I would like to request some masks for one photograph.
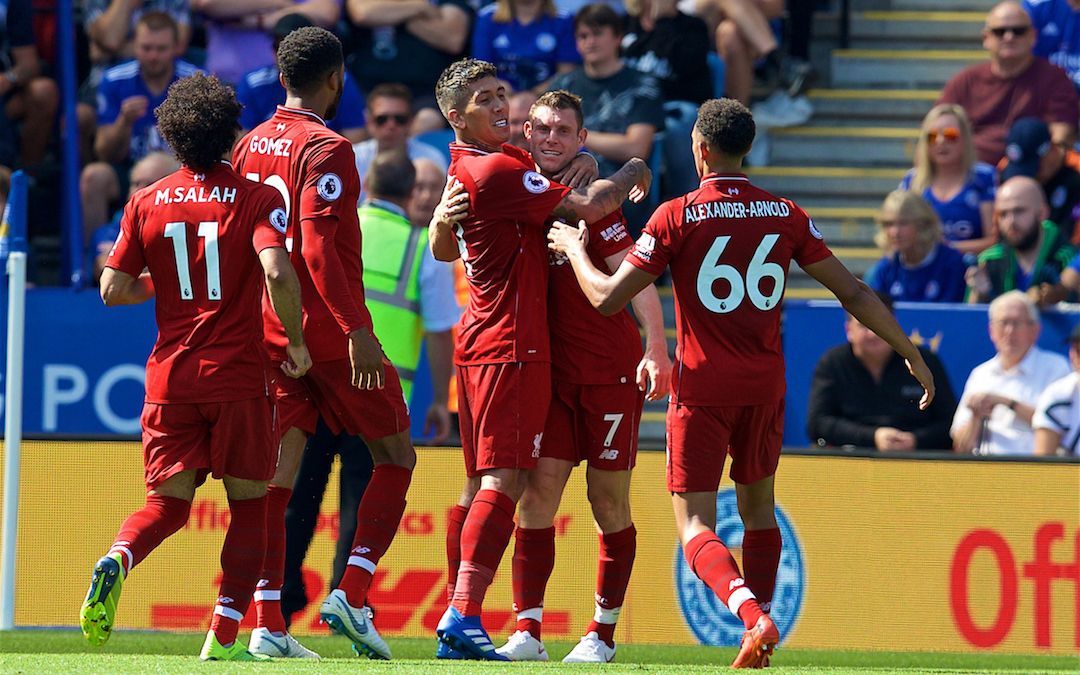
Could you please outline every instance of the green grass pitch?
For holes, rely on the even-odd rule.
[[[388,639],[396,659],[391,662],[362,661],[353,655],[346,639],[339,637],[305,637],[302,643],[324,655],[321,661],[279,661],[259,663],[204,663],[196,659],[205,635],[126,631],[115,634],[104,648],[89,647],[78,630],[15,630],[0,633],[0,675],[76,674],[131,675],[208,675],[240,673],[315,675],[460,675],[485,674],[568,675],[599,672],[603,675],[635,675],[704,674],[727,670],[737,651],[731,648],[620,645],[615,663],[605,665],[548,663],[484,663],[472,661],[434,661],[434,640]],[[1055,675],[1080,672],[1080,656],[809,651],[780,649],[772,656],[771,673],[910,675],[921,673],[966,673],[1016,675],[1035,672]],[[574,646],[569,643],[547,643],[552,658],[561,658]]]

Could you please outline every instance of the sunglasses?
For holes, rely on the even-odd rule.
[[[987,29],[998,38],[1003,38],[1007,33],[1011,33],[1016,37],[1020,37],[1026,34],[1032,28],[1029,26],[1025,26],[1020,25],[1016,26],[1007,26]]]
[[[398,126],[406,126],[409,122],[409,116],[402,114],[382,114],[374,117],[375,125],[382,126],[392,119]]]
[[[927,131],[927,138],[930,144],[936,143],[939,139],[949,142],[956,142],[960,137],[960,129],[955,127],[946,127],[939,130],[934,129]]]

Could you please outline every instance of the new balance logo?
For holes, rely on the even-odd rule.
[[[734,589],[745,585],[744,578],[736,578],[729,582],[729,591],[732,591]]]
[[[364,546],[358,546],[352,550],[352,554],[365,554],[371,552],[371,548]]]
[[[266,587],[269,583],[269,579],[260,579],[257,584],[257,588],[262,588]]]
[[[222,605],[226,605],[231,604],[235,602],[233,598],[226,596],[219,596],[217,599],[217,604]]]
[[[616,460],[619,454],[619,450],[615,449],[605,449],[599,454],[599,459],[604,460]]]

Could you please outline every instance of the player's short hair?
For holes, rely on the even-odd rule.
[[[736,100],[728,98],[709,99],[700,106],[696,126],[700,134],[710,147],[728,157],[741,158],[749,151],[755,137],[756,129],[752,115],[747,107]]]
[[[135,25],[136,31],[140,25],[153,32],[165,30],[171,30],[175,42],[179,42],[179,26],[173,17],[165,12],[155,10],[143,13]]]
[[[394,149],[380,152],[375,157],[369,166],[366,177],[366,190],[372,196],[378,198],[407,198],[416,181],[416,171],[415,166],[404,149]]]
[[[339,69],[344,62],[341,42],[333,33],[315,26],[297,28],[283,39],[277,50],[277,64],[288,91],[301,94],[313,92],[330,73]]]
[[[582,25],[595,30],[606,26],[611,28],[615,35],[621,36],[625,34],[623,22],[619,14],[607,4],[599,3],[585,5],[574,15],[574,28],[575,34]]]
[[[442,72],[435,86],[435,97],[441,112],[447,118],[450,110],[462,107],[469,95],[469,89],[472,84],[486,77],[497,77],[497,68],[492,64],[482,60],[471,58],[464,58],[453,63]]]
[[[366,100],[369,111],[374,100],[381,98],[396,99],[406,101],[411,111],[413,108],[413,96],[411,91],[406,85],[396,82],[389,82],[376,85],[367,96]]]
[[[582,101],[580,96],[564,90],[554,90],[546,92],[539,97],[530,108],[529,117],[532,117],[537,108],[542,107],[548,107],[554,110],[570,110],[574,111],[579,130],[584,126],[582,106]]]
[[[169,87],[167,99],[155,109],[158,130],[183,165],[196,170],[210,170],[231,150],[241,127],[239,122],[242,106],[236,99],[234,90],[220,81],[217,77],[198,72],[178,80]]]

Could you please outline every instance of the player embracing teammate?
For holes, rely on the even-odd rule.
[[[557,224],[549,232],[550,248],[567,256],[586,296],[604,315],[616,312],[669,267],[676,301],[678,346],[667,419],[668,453],[667,480],[685,558],[694,572],[747,627],[734,667],[762,667],[781,638],[765,610],[771,601],[782,545],[774,514],[774,478],[782,443],[785,383],[780,334],[780,308],[791,260],[831,290],[848,312],[887,341],[908,363],[909,368],[926,390],[919,407],[925,409],[934,396],[933,378],[920,354],[879,299],[832,255],[806,213],[789,200],[778,198],[751,185],[742,171],[742,160],[754,140],[755,128],[750,111],[732,99],[714,99],[702,104],[692,135],[692,148],[701,188],[658,207],[631,252],[612,277],[599,271],[587,255],[589,232],[584,226]],[[739,509],[746,533],[743,542],[744,573],[715,533],[717,488],[729,453]]]

